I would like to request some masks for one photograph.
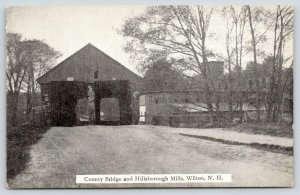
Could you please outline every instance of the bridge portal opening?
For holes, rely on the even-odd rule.
[[[108,81],[99,81],[95,82],[95,123],[101,125],[128,125],[132,124],[133,120],[132,98],[130,86],[128,80],[110,80]]]
[[[110,121],[115,122],[119,122],[120,120],[120,107],[118,98],[102,98],[100,104],[100,121],[105,121],[109,122]]]

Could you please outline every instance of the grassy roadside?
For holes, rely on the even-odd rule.
[[[50,128],[46,126],[36,126],[28,124],[20,127],[12,127],[8,126],[7,129],[7,178],[8,180],[12,179],[23,170],[25,169],[26,165],[30,158],[29,151],[31,146],[38,142],[43,136],[43,134]]]
[[[288,154],[287,155],[293,156],[293,147],[285,147],[274,145],[265,144],[255,143],[243,143],[234,141],[219,139],[206,136],[202,136],[192,135],[180,133],[180,135],[184,136],[197,138],[201,139],[206,140],[217,142],[230,145],[234,145],[247,146],[257,149],[259,149],[276,153]]]
[[[251,134],[266,135],[278,137],[284,137],[293,138],[293,131],[292,124],[288,123],[276,124],[278,123],[245,123],[247,124],[242,124],[226,128],[226,130],[229,130],[238,132]]]

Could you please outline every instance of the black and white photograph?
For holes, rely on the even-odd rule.
[[[6,60],[6,171],[7,187],[12,189],[51,188],[177,188],[228,187],[294,187],[294,181],[293,81],[294,59],[294,7],[290,5],[199,5],[142,5],[12,6],[6,8],[5,56]]]

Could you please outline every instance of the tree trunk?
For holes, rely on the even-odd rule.
[[[229,100],[228,98],[229,115],[229,123],[231,124],[233,120],[233,103],[232,81],[232,76],[231,59],[229,45],[229,33],[228,24],[227,26],[227,32],[226,47],[228,63],[228,92]],[[236,43],[236,49],[237,47],[237,41]],[[238,55],[237,58],[238,60]],[[237,55],[237,52],[236,53]]]
[[[230,52],[228,46],[228,42],[227,45],[227,50],[228,66],[228,98],[229,96],[228,101],[229,117],[229,123],[231,124],[233,120],[233,99],[232,95],[233,97],[232,86],[232,76],[231,61]]]
[[[213,124],[214,122],[213,114],[214,110],[213,112],[212,98],[213,96],[210,89],[209,83],[209,79],[207,74],[207,60],[205,55],[203,58],[203,61],[206,61],[206,62],[203,63],[203,67],[201,67],[199,68],[204,71],[203,72],[202,74],[204,78],[204,82],[206,94],[206,102],[208,109],[210,119],[210,123]]]
[[[256,89],[256,114],[257,116],[256,121],[259,122],[260,122],[260,91],[259,76],[257,60],[256,42],[253,25],[252,22],[252,18],[251,13],[250,6],[247,6],[248,11],[249,23],[251,32],[252,42],[253,51],[254,65],[254,73]]]
[[[218,124],[220,121],[220,109],[219,105],[220,99],[218,94],[215,88],[215,84],[213,79],[211,77],[210,71],[208,67],[207,66],[208,61],[206,56],[206,52],[205,49],[202,49],[203,67],[203,74],[205,78],[206,91],[207,95],[207,104],[209,109],[211,121],[211,123],[214,123],[213,116],[214,111],[213,108],[213,99],[215,102],[215,104],[216,118]],[[205,45],[205,43],[202,44]]]
[[[284,25],[283,22],[283,17],[280,12],[280,30],[279,37],[278,52],[276,56],[278,64],[276,77],[277,75],[277,80],[274,91],[275,91],[275,99],[274,103],[273,120],[277,122],[279,114],[281,105],[282,97],[281,95],[283,90],[282,70],[283,60],[283,41],[284,43],[283,32]]]
[[[239,107],[240,119],[240,123],[242,123],[244,114],[243,111],[243,105],[244,97],[242,89],[243,78],[242,73],[242,60],[243,44],[243,36],[245,24],[245,21],[242,22],[244,23],[240,25],[243,25],[240,33],[240,48],[239,53],[240,51],[239,60],[237,60],[237,64],[239,64],[239,73],[238,77],[239,81],[239,96],[238,94],[239,100]],[[237,40],[236,41],[237,43]]]
[[[174,14],[176,15],[177,19],[180,24],[181,28],[190,44],[194,57],[204,79],[204,82],[206,94],[206,102],[208,109],[208,110],[210,117],[210,122],[212,125],[214,121],[213,118],[213,111],[212,100],[213,96],[212,91],[214,92],[216,91],[213,89],[211,92],[210,87],[214,88],[214,87],[214,85],[210,86],[211,82],[211,80],[207,74],[207,62],[208,62],[207,58],[205,42],[206,40],[206,30],[204,26],[205,25],[200,25],[201,37],[200,39],[202,44],[201,45],[202,60],[204,62],[201,64],[196,51],[190,37],[189,33],[184,28],[179,16],[178,16],[177,12],[173,7]],[[218,112],[219,106],[216,102],[216,108],[218,114]],[[202,20],[203,24],[206,22]],[[199,11],[198,9],[198,13],[201,15]]]
[[[202,67],[204,79],[205,79],[206,99],[206,103],[207,103],[208,110],[210,117],[210,123],[213,124],[214,124],[214,120],[213,115],[214,112],[212,103],[213,95],[210,89],[210,83],[211,79],[209,78],[207,64],[208,60],[207,60],[205,48],[203,46],[202,50],[203,66],[204,67]],[[217,107],[218,105],[216,104],[217,117],[217,121],[219,119],[218,112],[219,107]],[[205,40],[202,40],[203,45],[205,45]],[[213,85],[212,87],[214,87]]]
[[[32,111],[32,110],[34,102],[34,94],[35,90],[34,85],[35,85],[34,78],[34,69],[33,64],[30,64],[29,67],[28,77],[27,90],[27,106],[26,110],[27,120],[30,120],[32,116],[31,117]]]
[[[229,76],[228,74],[229,79],[228,77],[229,83],[229,106],[230,118],[229,120],[230,124],[232,123],[234,115],[233,112],[233,100],[232,96],[233,98],[232,89],[232,76],[231,65],[229,61]]]
[[[209,85],[207,81],[207,78],[205,79],[206,81],[205,81],[206,97],[206,102],[208,109],[210,119],[210,123],[213,124],[214,124],[213,112],[212,99],[212,95],[210,90]]]
[[[242,99],[240,93],[241,95],[241,79],[240,79],[242,75],[241,68],[242,70],[242,68],[239,63],[239,58],[238,41],[238,20],[236,20],[235,23],[235,44],[236,60],[236,67],[240,68],[239,69],[238,82],[238,93],[235,93],[235,97],[236,97],[240,96],[238,101],[237,102],[240,107],[239,109],[240,113],[238,114],[240,114],[239,121],[242,122]],[[233,120],[233,114],[232,112],[231,121]],[[231,106],[230,105],[232,111],[232,104]],[[240,57],[241,59],[241,56]]]
[[[31,90],[31,86],[29,81],[27,85],[26,100],[26,116],[28,121],[30,119],[31,107],[31,95],[32,97]]]
[[[276,67],[277,59],[276,55],[277,45],[277,33],[278,23],[279,11],[280,7],[278,6],[275,23],[274,33],[273,50],[273,57],[272,70],[270,78],[270,89],[268,93],[267,94],[267,107],[266,105],[267,113],[267,117],[266,115],[267,121],[272,121],[272,110],[274,109],[275,97],[274,91],[275,87],[276,80],[275,76],[277,71]]]
[[[32,114],[32,109],[34,105],[35,91],[35,84],[34,71],[34,67],[32,63],[30,67],[31,83],[31,92],[30,107],[30,111]]]

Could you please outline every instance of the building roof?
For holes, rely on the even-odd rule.
[[[189,103],[171,103],[173,104],[169,104],[173,107],[175,107],[183,111],[188,112],[203,112],[208,111],[207,106],[207,104],[203,103],[195,103],[197,104]],[[256,110],[255,106],[248,103],[244,103],[242,107],[242,110],[245,111],[254,111]],[[220,112],[221,111],[229,111],[229,104],[227,103],[219,103]],[[239,106],[233,106],[234,111],[238,111],[239,110]],[[261,105],[260,110],[266,110],[264,106],[262,106]],[[216,106],[214,103],[213,106],[214,111]]]
[[[169,90],[153,91],[143,91],[142,94],[153,94],[168,93],[181,93],[179,92],[186,93],[199,93],[204,91],[202,90],[192,89],[194,90]]]
[[[88,44],[73,54],[51,69],[43,75],[37,79],[37,82],[41,84],[47,83],[51,81],[60,81],[67,80],[67,77],[74,77],[74,80],[89,82],[94,82],[94,75],[96,70],[99,70],[99,80],[110,80],[114,79],[121,80],[129,80],[137,82],[140,82],[141,77],[136,74],[108,55],[93,45],[89,43]]]

